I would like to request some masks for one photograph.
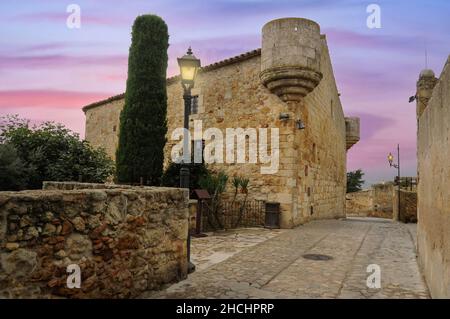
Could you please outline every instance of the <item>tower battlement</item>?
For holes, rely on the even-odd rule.
[[[314,90],[321,80],[323,76],[320,71],[321,49],[321,42],[320,27],[316,22],[301,18],[286,18],[270,21],[264,26],[262,32],[261,73],[260,75],[262,83],[273,93],[280,97],[284,101],[296,101],[301,99]]]

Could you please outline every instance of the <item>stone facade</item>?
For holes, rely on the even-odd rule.
[[[399,213],[398,194],[398,190],[399,189],[395,188],[392,193],[393,201],[393,220],[398,221],[405,223],[417,223],[417,192],[413,191],[401,190],[400,193],[400,211]]]
[[[144,291],[160,288],[164,284],[175,282],[186,278],[187,272],[188,191],[172,188],[142,188],[122,187],[92,184],[60,183],[45,183],[46,190],[17,192],[0,192],[0,298],[128,298],[138,296]],[[67,285],[68,274],[67,265],[77,264],[81,271],[81,288],[69,289]]]
[[[421,73],[417,86],[418,142],[418,172],[419,176],[418,191],[418,245],[419,261],[433,297],[438,298],[450,298],[450,141],[450,56],[438,80],[432,70],[426,70]]]
[[[264,27],[262,48],[203,68],[199,72],[193,94],[198,97],[198,113],[190,116],[191,129],[193,133],[195,119],[202,121],[203,131],[209,128],[217,128],[225,134],[227,128],[263,128],[279,130],[279,170],[272,174],[261,174],[261,167],[269,166],[260,162],[250,163],[251,154],[246,155],[247,162],[240,164],[216,163],[209,165],[213,169],[226,171],[230,176],[241,175],[250,178],[249,199],[262,200],[281,203],[281,227],[289,228],[314,219],[345,217],[346,169],[346,150],[359,140],[359,120],[354,118],[345,119],[334,77],[332,66],[325,36],[320,34],[320,27],[314,22],[303,19],[281,19],[270,22]],[[118,140],[119,115],[124,102],[123,94],[85,107],[86,117],[86,139],[97,147],[104,147],[113,158]],[[171,140],[172,131],[183,126],[183,93],[179,77],[168,79],[168,142],[166,146],[166,166],[169,161],[172,147],[179,142]],[[247,145],[256,142],[248,137]],[[305,125],[305,129],[298,129],[301,122]],[[280,115],[286,115],[281,120]]]
[[[393,199],[392,195],[394,187],[392,183],[387,183],[385,184],[376,184],[371,187],[371,189],[365,190],[358,192],[350,193],[346,195],[346,215],[356,217],[374,217],[392,219],[393,217]]]

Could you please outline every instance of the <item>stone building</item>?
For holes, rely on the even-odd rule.
[[[424,272],[432,297],[437,298],[450,298],[450,56],[438,80],[432,70],[425,70],[421,72],[417,85],[417,92],[418,146],[417,154],[418,158],[418,246],[419,262]]]
[[[345,118],[335,80],[325,35],[321,35],[319,25],[312,21],[299,18],[287,18],[272,21],[266,24],[262,31],[262,48],[204,67],[199,72],[193,92],[195,107],[190,117],[192,131],[196,120],[201,120],[203,129],[216,128],[225,133],[227,128],[267,128],[270,133],[277,127],[279,131],[279,157],[278,170],[270,174],[263,174],[261,168],[270,165],[260,162],[252,163],[252,154],[247,154],[245,163],[213,163],[210,168],[225,170],[230,176],[239,175],[250,178],[249,194],[251,198],[281,203],[281,227],[289,228],[314,219],[345,217],[346,169],[346,151],[359,140],[359,118]],[[95,146],[104,148],[114,158],[118,140],[119,116],[124,104],[124,93],[84,107],[86,118],[86,139]],[[168,103],[168,142],[166,146],[166,165],[169,161],[172,147],[179,142],[171,140],[172,132],[177,128],[183,128],[183,92],[179,76],[167,79]],[[244,145],[257,144],[256,139],[248,134]],[[210,139],[205,139],[205,144],[209,143]]]

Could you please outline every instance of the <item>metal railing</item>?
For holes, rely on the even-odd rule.
[[[265,223],[265,201],[255,200],[245,201],[245,203],[241,201],[222,201],[216,208],[211,201],[204,201],[200,202],[202,215],[202,231],[210,231],[222,229],[229,229],[245,227],[264,227]]]

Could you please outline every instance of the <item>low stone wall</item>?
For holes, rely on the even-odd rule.
[[[349,217],[367,217],[373,210],[373,203],[372,190],[365,190],[363,191],[348,193],[346,196],[346,215]]]
[[[112,185],[67,183],[46,183],[43,191],[0,192],[0,298],[52,298],[57,297],[80,298],[132,298],[147,290],[158,289],[164,284],[178,281],[187,277],[188,194],[186,190],[170,188],[132,187]],[[67,265],[77,264],[81,271],[81,289],[67,287]]]
[[[393,183],[387,183],[385,184],[374,184],[371,189],[365,190],[359,192],[349,193],[346,196],[346,215],[350,217],[374,217],[392,219],[393,213],[393,206],[392,195]]]
[[[409,191],[403,190],[400,191],[400,200],[401,198],[400,207],[400,214],[398,208],[398,190],[394,188],[393,193],[393,201],[394,205],[393,214],[393,220],[400,221],[404,223],[417,223],[417,192],[413,191]]]

